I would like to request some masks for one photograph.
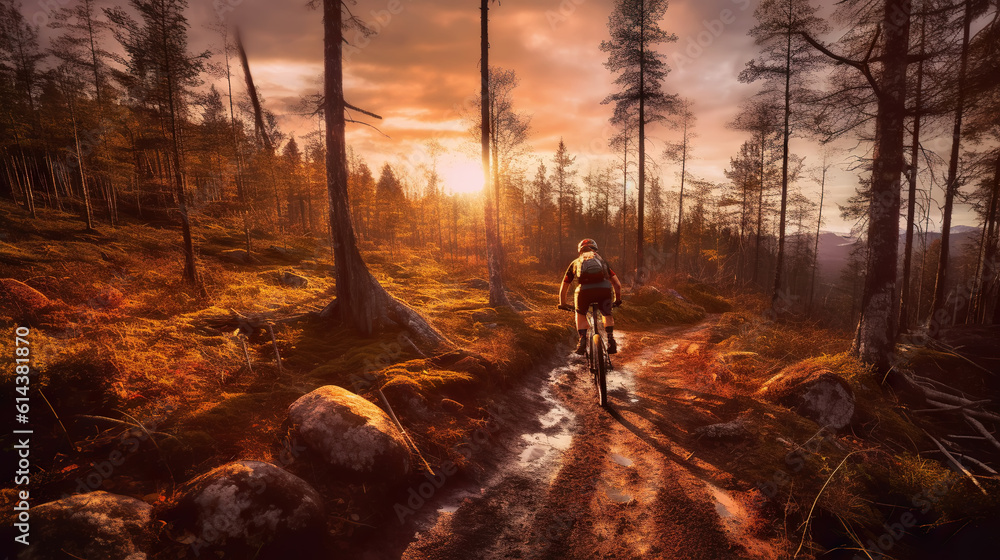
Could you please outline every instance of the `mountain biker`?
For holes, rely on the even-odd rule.
[[[586,352],[588,323],[586,315],[591,304],[596,302],[602,314],[608,338],[608,354],[617,353],[617,345],[613,335],[614,320],[611,307],[621,305],[621,284],[616,274],[599,253],[596,241],[588,238],[580,241],[578,245],[579,256],[568,267],[560,288],[560,308],[568,308],[567,296],[571,282],[575,279],[579,282],[575,294],[576,322],[580,338],[576,353],[583,356]]]

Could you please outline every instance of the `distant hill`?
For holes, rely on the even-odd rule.
[[[817,275],[822,281],[831,282],[836,281],[840,276],[842,270],[849,258],[850,254],[858,240],[850,235],[832,232],[821,232],[819,238]]]
[[[836,282],[840,277],[841,271],[846,264],[857,238],[853,237],[849,234],[824,231],[820,234],[818,254],[818,275],[824,282]],[[951,234],[949,244],[952,257],[962,254],[968,245],[977,243],[981,234],[981,228],[961,225],[951,228]],[[941,232],[929,232],[926,237],[929,244],[941,238]],[[918,234],[914,239],[914,251],[919,251],[923,245]],[[900,238],[900,252],[901,254],[905,243],[905,235],[901,231]]]

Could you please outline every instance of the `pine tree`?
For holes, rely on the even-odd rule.
[[[560,262],[568,258],[565,251],[567,230],[565,223],[567,216],[570,212],[569,207],[575,194],[575,186],[572,180],[576,174],[576,170],[572,168],[576,158],[570,155],[564,142],[561,138],[553,159],[553,165],[550,180],[556,199],[558,218],[557,254]]]
[[[180,215],[185,259],[183,279],[193,285],[198,282],[187,200],[181,137],[184,123],[187,119],[191,89],[201,84],[200,76],[208,53],[193,54],[189,52],[187,42],[189,24],[184,14],[187,7],[187,0],[130,0],[129,4],[141,15],[141,25],[120,7],[105,10],[106,17],[116,27],[114,34],[128,57],[120,60],[125,65],[128,76],[123,78],[129,85],[140,86],[145,105],[161,108],[159,117],[164,124],[166,140],[170,147],[170,166]]]
[[[676,96],[663,91],[663,82],[669,70],[662,54],[653,48],[660,43],[677,41],[677,37],[662,30],[659,24],[667,9],[667,0],[618,0],[607,24],[612,39],[601,43],[600,48],[610,56],[604,66],[619,76],[614,80],[620,91],[607,96],[601,103],[615,103],[613,122],[626,121],[632,109],[637,109],[638,141],[638,199],[636,263],[637,270],[643,267],[645,183],[645,151],[646,125],[664,120],[666,114],[675,111]]]
[[[783,282],[789,176],[789,142],[792,132],[793,99],[798,105],[809,74],[822,59],[800,36],[804,33],[819,35],[827,30],[826,23],[815,15],[816,10],[807,0],[763,0],[754,11],[758,24],[748,32],[764,50],[760,58],[751,60],[740,76],[740,81],[751,82],[764,79],[768,90],[781,92],[783,100],[781,199],[779,215],[777,261],[771,298],[772,308],[778,304]]]

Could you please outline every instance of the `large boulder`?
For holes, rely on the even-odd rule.
[[[362,480],[397,480],[408,474],[410,469],[410,458],[408,449],[402,435],[390,418],[377,406],[365,399],[341,387],[329,385],[317,389],[301,397],[290,406],[288,416],[292,437],[307,447],[311,454],[328,466]]]
[[[41,560],[75,558],[114,560],[145,560],[150,540],[149,522],[151,518],[151,506],[137,499],[101,491],[75,495],[31,508],[29,546],[21,551],[18,558],[22,560]]]
[[[798,414],[814,421],[821,426],[836,430],[847,426],[853,417],[855,409],[855,397],[848,382],[828,369],[820,365],[806,361],[788,366],[771,378],[761,387],[760,392],[764,397],[795,410]]]
[[[190,557],[201,556],[205,551],[220,552],[227,558],[287,558],[294,554],[315,553],[321,546],[326,527],[324,510],[321,497],[315,489],[302,479],[270,463],[255,461],[238,461],[221,466],[190,481],[181,488],[176,499],[161,515],[180,536],[178,540],[189,544],[194,553]]]

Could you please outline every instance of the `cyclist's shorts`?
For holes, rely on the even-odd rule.
[[[596,302],[601,313],[606,316],[612,316],[613,299],[614,293],[612,288],[592,288],[577,290],[575,297],[575,305],[577,313],[585,315],[591,304]]]

